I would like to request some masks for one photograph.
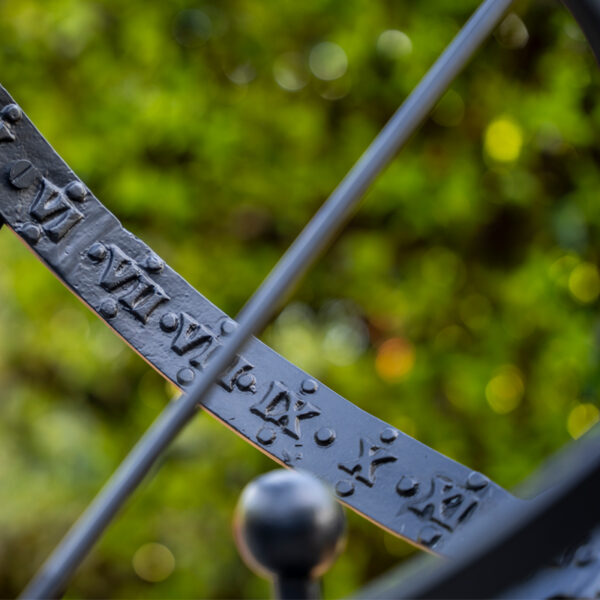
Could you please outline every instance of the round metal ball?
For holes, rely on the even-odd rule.
[[[329,568],[342,548],[344,540],[345,520],[343,510],[323,483],[311,474],[281,469],[266,474],[253,481],[244,489],[237,507],[234,527],[236,539],[241,555],[251,568],[264,575],[280,577],[319,577]]]

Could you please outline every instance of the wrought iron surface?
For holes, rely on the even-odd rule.
[[[512,599],[517,600],[527,598],[535,599],[582,598],[600,598],[600,528],[596,526],[588,537],[580,543],[568,546],[552,560],[520,581],[516,581],[510,566],[498,564],[497,569],[507,583],[505,589],[493,597],[507,600]],[[357,592],[353,598],[399,598],[414,597],[417,591],[416,586],[409,590],[409,595],[404,594],[406,581],[410,576],[409,569],[415,567],[414,563],[405,569],[401,568],[397,574],[388,575],[388,589],[383,582],[378,581]],[[483,596],[473,577],[468,576],[472,594],[468,597],[479,598]],[[420,576],[423,583],[432,572],[424,569]],[[513,561],[519,561],[519,555],[513,557]],[[446,591],[444,597],[454,597]],[[437,565],[430,565],[434,573]],[[393,588],[395,583],[398,589]]]
[[[454,556],[452,561],[442,561],[433,557],[422,557],[417,564],[394,570],[358,593],[359,598],[518,598],[598,598],[599,582],[600,519],[595,508],[600,500],[600,428],[596,427],[589,435],[569,446],[554,457],[530,479],[528,486],[539,493],[534,499],[516,509],[508,505],[500,507],[489,521],[472,522],[460,547],[450,546],[446,550]]]
[[[431,550],[454,555],[469,522],[485,533],[497,530],[507,507],[523,507],[522,503],[481,475],[445,458],[357,408],[254,339],[221,376],[205,408],[278,462],[311,470],[334,484],[339,498],[383,526]],[[123,228],[56,155],[6,93],[0,89],[0,228],[4,219],[56,274],[150,363],[184,390],[209,363],[215,351],[235,329],[236,324],[188,285],[142,242]],[[596,595],[599,582],[596,572],[600,535],[596,530],[590,542],[574,550],[564,552],[556,564],[537,573],[530,581],[510,590],[506,597]],[[214,376],[223,365],[213,362]],[[519,556],[510,555],[511,565]]]
[[[528,579],[512,586],[498,597],[507,599],[532,598],[598,598],[600,594],[600,528],[596,527],[591,535],[581,544],[569,547],[547,566],[531,575]]]
[[[393,427],[363,411],[293,365],[254,338],[223,374],[204,407],[238,434],[283,465],[308,470],[331,483],[341,501],[387,529],[421,546],[442,554],[448,539],[459,537],[465,523],[489,513],[499,504],[519,501],[484,476],[441,455]],[[123,228],[117,219],[101,204],[53,150],[5,90],[0,89],[0,215],[69,288],[105,320],[125,341],[167,378],[184,390],[211,359],[212,354],[237,324],[195,290],[145,244]]]

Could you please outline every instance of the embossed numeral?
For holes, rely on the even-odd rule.
[[[163,302],[168,300],[169,298],[162,288],[141,271],[136,285],[131,291],[120,298],[119,302],[129,309],[132,314],[142,322],[146,323],[151,313]]]
[[[181,313],[179,330],[176,337],[171,346],[177,354],[182,355],[191,350],[201,345],[211,346],[215,336],[207,327],[199,323],[192,317],[188,313]]]
[[[64,191],[56,186],[47,179],[42,179],[42,188],[31,206],[30,213],[33,218],[42,224],[42,228],[53,242],[57,242],[64,237],[71,228],[83,219],[83,214],[68,200]]]
[[[420,517],[434,522],[442,526],[451,532],[474,511],[479,503],[479,499],[475,492],[468,490],[457,485],[451,480],[441,476],[437,476],[432,479],[432,484],[429,493],[424,499],[410,504],[408,508]]]
[[[134,260],[127,255],[116,245],[109,245],[108,249],[110,253],[109,263],[101,277],[100,284],[104,290],[111,292],[122,286],[137,279],[139,275],[139,269]]]
[[[218,382],[223,388],[230,392],[232,392],[236,383],[242,390],[253,390],[255,378],[246,376],[248,379],[248,384],[242,383],[240,378],[254,368],[252,364],[247,361],[243,356],[236,356],[234,360],[226,371],[221,376]]]
[[[100,286],[107,291],[112,293],[121,288],[127,287],[118,299],[119,303],[126,307],[138,320],[145,324],[153,311],[162,303],[170,299],[163,289],[147,275],[143,271],[132,258],[127,255],[117,245],[110,245],[106,247],[110,254],[108,264],[100,279]],[[104,260],[104,254],[94,245],[88,254],[93,260]]]
[[[85,199],[88,192],[80,181],[73,181],[62,189],[41,175],[28,159],[13,162],[8,173],[8,178],[13,187],[23,190],[42,183],[29,209],[30,216],[39,223],[50,240],[57,243],[78,223],[83,220],[84,215],[72,202],[82,203]],[[37,234],[31,233],[25,237],[31,242],[37,241],[41,233],[39,226],[27,224],[23,227],[37,228]],[[0,137],[3,130],[0,125]]]
[[[177,331],[170,348],[180,356],[195,350],[188,363],[199,370],[204,370],[217,350],[222,344],[220,337],[209,327],[200,323],[192,316],[182,311],[178,317],[175,313],[165,313],[161,320],[161,326],[164,331]],[[254,367],[248,360],[241,355],[237,355],[230,365],[221,375],[218,381],[219,385],[231,393],[235,386],[242,391],[255,392],[255,377],[249,373]],[[225,335],[229,334],[229,329],[222,324],[221,328]]]
[[[281,381],[273,381],[265,397],[258,403],[251,407],[251,412],[260,416],[264,420],[275,424],[281,427],[284,433],[295,439],[300,439],[301,434],[299,421],[315,417],[321,414],[319,409],[311,403],[295,394],[290,390]]]
[[[359,450],[359,456],[353,461],[339,464],[338,468],[350,474],[357,480],[370,487],[374,486],[375,480],[375,471],[377,467],[385,463],[391,462],[395,462],[397,458],[379,445],[374,443],[370,439],[365,437],[360,439]]]

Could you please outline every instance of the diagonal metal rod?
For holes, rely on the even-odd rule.
[[[249,337],[262,329],[298,281],[352,214],[364,192],[425,118],[479,46],[494,29],[513,0],[485,0],[353,167],[321,208],[314,216],[272,271],[241,311],[238,326],[227,342],[216,354],[189,392],[167,406],[128,455],[83,514],[63,539],[22,594],[23,598],[54,598],[62,592],[70,577],[122,505],[143,479],[160,454],[173,440],[195,413],[217,378],[227,367]]]

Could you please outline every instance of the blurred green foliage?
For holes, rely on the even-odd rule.
[[[554,451],[598,419],[600,203],[597,138],[600,130],[600,88],[596,65],[575,23],[556,2],[520,2],[450,90],[420,132],[372,188],[362,208],[262,339],[350,400],[442,452],[513,487]],[[110,210],[213,302],[233,315],[477,5],[473,0],[304,0],[184,0],[155,1],[9,0],[0,2],[0,62],[4,84],[54,146]],[[60,285],[5,229],[0,238],[0,597],[15,595],[175,391]],[[156,476],[138,492],[79,571],[68,591],[68,597],[229,598],[266,596],[269,587],[242,566],[229,531],[233,509],[244,483],[275,465],[210,418],[200,415],[167,453]],[[325,580],[329,598],[347,594],[411,553],[411,547],[352,514],[348,549]]]

